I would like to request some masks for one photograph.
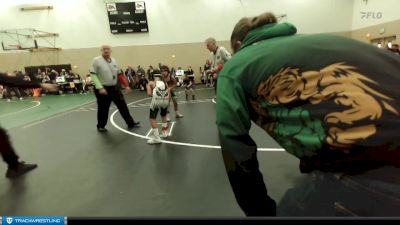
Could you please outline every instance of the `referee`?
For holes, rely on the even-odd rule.
[[[106,126],[108,119],[109,109],[112,101],[116,105],[121,115],[130,129],[139,125],[141,123],[135,122],[130,114],[123,95],[120,88],[121,84],[125,88],[127,92],[130,92],[129,82],[123,74],[122,70],[119,68],[115,59],[111,57],[111,47],[108,45],[103,45],[101,48],[102,55],[94,58],[92,64],[91,70],[90,71],[92,79],[95,85],[95,91],[98,107],[97,119],[98,121],[97,128],[99,132],[107,132]]]

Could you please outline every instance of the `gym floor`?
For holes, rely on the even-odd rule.
[[[124,122],[114,106],[111,107],[107,133],[98,133],[96,129],[96,104],[94,95],[43,96],[39,101],[29,98],[22,101],[0,102],[0,124],[9,131],[14,146],[21,159],[29,163],[36,163],[40,166],[35,170],[15,180],[9,180],[4,177],[0,179],[0,215],[66,215],[70,217],[91,216],[109,217],[134,216],[225,217],[245,217],[236,202],[225,171],[221,154],[218,148],[219,144],[215,122],[215,105],[212,100],[215,90],[203,86],[197,88],[195,101],[185,101],[185,95],[182,88],[179,97],[179,111],[186,117],[176,120],[171,106],[171,136],[167,138],[168,143],[153,146],[146,143],[146,136],[151,128],[148,121],[150,99],[143,92],[135,91],[125,96],[134,119],[141,122],[141,127],[128,131]],[[279,203],[290,189],[298,186],[306,176],[299,173],[297,159],[284,151],[262,130],[253,124],[251,134],[261,150],[258,154],[260,165],[270,196]],[[0,164],[0,176],[6,173],[6,164]]]

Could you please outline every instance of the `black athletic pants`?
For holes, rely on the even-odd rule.
[[[257,157],[257,150],[248,154],[246,153],[247,157],[242,157],[228,149],[222,150],[222,154],[227,174],[234,194],[239,205],[246,215],[247,216],[265,217],[266,216],[276,216],[276,203],[268,194],[266,186],[264,182],[263,177],[259,169],[259,165]],[[253,140],[246,140],[249,146],[256,146]]]
[[[134,125],[134,121],[130,113],[122,93],[117,86],[104,86],[107,92],[107,95],[103,95],[99,94],[99,90],[96,89],[95,92],[96,97],[98,106],[98,110],[97,117],[98,121],[97,128],[104,128],[106,125],[108,120],[109,110],[112,101],[116,105],[121,115],[125,121],[128,126],[133,127]]]
[[[2,128],[0,126],[0,152],[2,157],[4,161],[8,164],[9,168],[16,168],[18,165],[18,158],[20,158],[16,155],[15,151],[12,146],[6,131]]]

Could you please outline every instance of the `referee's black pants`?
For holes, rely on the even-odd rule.
[[[19,158],[14,149],[12,146],[6,131],[0,127],[0,153],[4,161],[8,164],[9,168],[13,169],[17,168],[18,164],[18,158]]]
[[[97,100],[98,108],[97,119],[98,121],[97,128],[104,128],[107,124],[109,112],[109,109],[112,101],[116,105],[121,115],[129,127],[133,127],[135,122],[130,113],[121,90],[116,86],[104,86],[107,92],[107,95],[101,95],[97,89],[95,91],[95,95]]]

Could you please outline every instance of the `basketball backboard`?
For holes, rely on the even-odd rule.
[[[19,50],[30,50],[32,51],[42,49],[54,49],[58,50],[55,45],[55,40],[58,34],[41,31],[30,29],[15,29],[1,30],[0,35],[2,47],[4,51]]]

